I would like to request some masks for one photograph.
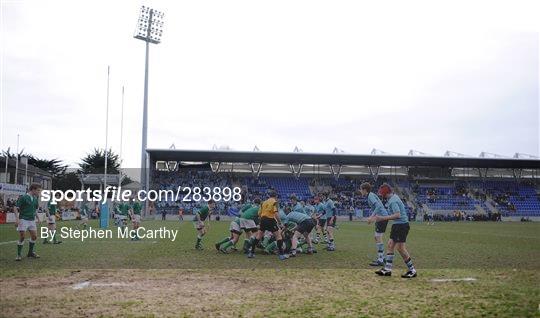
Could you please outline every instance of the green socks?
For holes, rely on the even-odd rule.
[[[224,244],[221,248],[221,249],[226,250],[230,247],[234,245],[234,243],[230,240]]]
[[[19,243],[17,246],[17,255],[20,256],[21,256],[23,247],[23,243]]]
[[[227,237],[218,242],[215,244],[221,245],[229,241],[230,239],[231,238]]]
[[[277,247],[277,243],[278,242],[274,241],[273,242],[267,245],[265,249],[268,253],[272,253]]]
[[[35,242],[33,241],[29,241],[29,248],[28,255],[32,255],[34,252],[34,248]]]

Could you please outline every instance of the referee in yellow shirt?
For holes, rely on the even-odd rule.
[[[277,194],[273,191],[269,193],[269,198],[261,204],[259,211],[260,222],[259,223],[259,229],[256,235],[251,240],[250,250],[248,254],[248,258],[253,258],[256,246],[263,236],[266,230],[272,232],[277,242],[277,246],[279,251],[279,259],[284,260],[288,258],[288,255],[285,255],[283,251],[283,241],[281,231],[279,226],[281,222],[278,211],[279,211],[277,198]]]

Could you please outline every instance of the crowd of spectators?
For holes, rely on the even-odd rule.
[[[157,190],[171,190],[176,191],[178,187],[187,187],[191,188],[198,187],[208,187],[212,188],[217,187],[232,187],[239,182],[234,175],[226,174],[214,174],[211,170],[193,169],[182,169],[174,172],[164,171],[154,171],[153,174],[151,188]],[[181,208],[184,214],[193,214],[201,203],[193,200],[189,201],[184,201],[180,199],[176,201],[172,200],[162,200],[155,203],[155,208],[158,213],[177,214]],[[231,201],[220,201],[216,203],[217,211],[227,211],[231,208],[237,207],[240,203]]]
[[[469,221],[501,221],[501,213],[493,213],[489,212],[484,214],[485,213],[468,213],[464,211],[460,211],[456,210],[451,213],[445,214],[437,214],[433,215],[433,220],[436,221],[452,222]],[[423,220],[426,222],[429,221],[429,216],[426,212],[423,216]]]
[[[484,214],[473,211],[478,204],[486,210],[485,202],[490,196],[497,205],[506,207],[511,210],[515,209],[509,199],[511,195],[518,195],[509,189],[509,193],[502,191],[492,192],[478,189],[463,181],[458,181],[443,187],[435,185],[430,188],[408,180],[399,180],[398,185],[404,189],[411,189],[399,193],[407,208],[410,220],[415,220],[417,215],[423,213],[423,205],[427,203],[450,202],[455,212],[435,216],[436,220],[443,221],[462,221],[469,220],[473,221],[494,220],[500,219],[500,215],[489,213]],[[243,175],[228,173],[215,174],[210,169],[190,168],[185,168],[175,172],[161,171],[153,171],[153,189],[175,190],[178,186],[187,187],[240,187],[242,191],[242,201],[238,202],[231,201],[227,202],[223,201],[217,202],[217,212],[221,214],[234,214],[246,200],[252,200],[257,197],[264,198],[269,189],[281,193],[280,201],[283,206],[289,204],[288,194],[297,194],[292,190],[288,192],[289,188],[284,189],[275,189],[274,185],[281,185],[274,178],[291,178],[266,176],[258,178],[250,175]],[[302,176],[300,181],[309,189],[308,196],[298,196],[307,204],[314,204],[313,199],[319,192],[327,192],[334,200],[338,209],[338,214],[351,216],[364,217],[370,214],[366,200],[356,192],[363,179],[344,176],[336,180],[330,177],[312,177]],[[155,204],[156,213],[162,213],[177,214],[181,208],[183,214],[192,214],[200,206],[200,202],[162,201]],[[385,182],[393,183],[381,176],[375,186]],[[282,183],[291,182],[280,179]]]
[[[13,208],[15,207],[16,203],[16,199],[9,198],[4,201],[6,201],[4,204],[3,200],[0,199],[0,211],[4,212],[5,213],[9,213],[13,212]]]

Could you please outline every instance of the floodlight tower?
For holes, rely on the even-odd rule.
[[[141,188],[148,191],[147,153],[146,155],[147,139],[148,104],[148,85],[149,63],[149,43],[158,44],[161,42],[161,37],[163,32],[164,18],[164,13],[145,6],[141,7],[136,30],[133,38],[139,39],[144,41],[146,45],[145,66],[144,96],[143,109],[142,141],[141,158]]]

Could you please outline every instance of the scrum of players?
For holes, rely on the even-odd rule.
[[[243,206],[238,217],[231,221],[229,228],[230,235],[215,243],[215,247],[219,252],[227,254],[234,250],[242,234],[244,234],[243,251],[250,258],[254,258],[257,250],[261,251],[265,254],[278,254],[280,260],[296,257],[298,253],[312,254],[317,252],[313,245],[318,243],[323,237],[326,244],[326,251],[335,251],[334,233],[336,228],[337,213],[333,195],[323,193],[307,203],[301,202],[294,196],[289,197],[291,204],[280,209],[275,191],[270,193],[268,199],[262,202],[259,198]],[[366,222],[375,224],[375,244],[377,252],[377,258],[368,265],[383,267],[375,272],[378,276],[392,276],[394,253],[397,249],[407,267],[407,272],[400,276],[404,278],[413,278],[418,275],[406,246],[406,241],[410,228],[405,207],[398,195],[394,193],[390,185],[386,184],[381,185],[376,195],[372,190],[372,184],[365,182],[360,185],[359,194],[366,198],[372,214]],[[205,233],[203,222],[216,205],[212,202],[203,208],[202,216],[196,213],[194,221],[198,232],[196,248],[201,249],[201,232]],[[386,254],[384,250],[383,236],[390,220],[392,224]],[[381,198],[386,201],[386,205],[382,202]]]

